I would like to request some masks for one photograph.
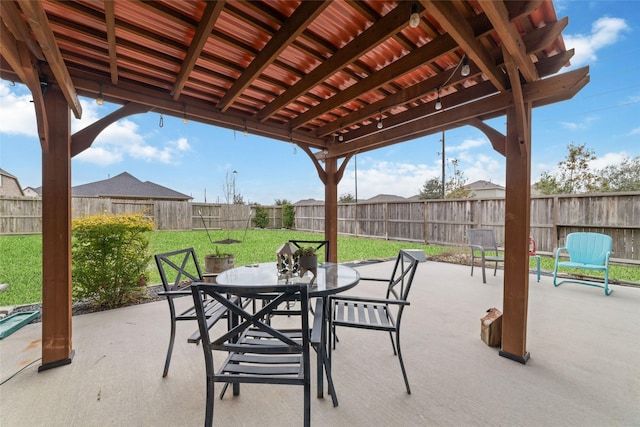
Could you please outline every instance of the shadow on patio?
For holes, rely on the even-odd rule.
[[[487,347],[480,339],[480,319],[490,307],[502,308],[502,270],[497,277],[488,274],[486,286],[479,275],[469,277],[469,267],[428,261],[419,265],[403,324],[403,351],[413,394],[406,394],[400,369],[388,341],[379,334],[342,328],[339,332],[341,341],[333,355],[333,375],[341,406],[334,408],[325,393],[325,399],[312,398],[312,423],[317,426],[460,425],[639,425],[640,417],[640,289],[613,285],[614,293],[607,298],[601,289],[567,283],[554,289],[550,277],[543,276],[539,284],[530,276],[528,340],[529,362],[525,366],[498,356],[498,349]],[[36,362],[0,387],[0,426],[95,426],[116,425],[139,426],[198,426],[203,424],[205,385],[202,349],[185,341],[197,324],[179,321],[176,345],[168,377],[161,378],[169,326],[166,301],[73,317],[73,339],[75,354],[73,364],[38,373]],[[215,400],[215,425],[302,425],[302,389],[267,385],[242,385],[242,394],[234,399],[229,392],[222,401]],[[41,324],[30,324],[0,342],[0,377],[3,381],[40,356]],[[358,266],[363,275],[389,275],[390,262]],[[351,292],[370,295],[371,285],[363,282]]]

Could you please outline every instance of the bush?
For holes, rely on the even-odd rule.
[[[267,227],[269,223],[269,217],[268,210],[262,206],[256,205],[255,208],[255,215],[253,220],[255,227],[259,228],[263,228],[263,229]]]
[[[284,204],[282,207],[283,223],[283,227],[289,229],[293,229],[295,225],[295,211],[294,207],[290,204]]]
[[[91,299],[95,305],[109,308],[126,304],[136,299],[140,294],[140,279],[147,276],[146,269],[152,257],[148,254],[149,239],[146,232],[153,230],[153,223],[141,214],[126,214],[124,215],[98,215],[79,218],[73,221],[72,228],[73,235],[72,252],[72,281],[74,297]]]

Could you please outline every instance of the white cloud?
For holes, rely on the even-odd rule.
[[[597,61],[597,51],[618,41],[623,32],[631,30],[625,20],[620,18],[604,17],[594,22],[590,34],[563,35],[563,38],[567,49],[575,49],[575,54],[571,60],[572,67],[576,67]]]
[[[22,85],[11,86],[9,82],[5,81],[0,81],[0,117],[3,117],[0,121],[0,133],[16,135],[22,135],[30,137],[38,137],[35,111],[30,92],[26,91]]]
[[[125,157],[152,162],[157,162],[168,164],[176,162],[179,158],[179,153],[191,149],[187,138],[180,138],[175,141],[168,141],[161,147],[148,144],[138,125],[129,119],[122,119],[107,127],[96,139],[90,148],[86,150],[87,154],[77,157],[81,161],[103,165],[107,165],[122,162]],[[98,106],[91,102],[83,103],[83,119],[71,121],[75,132],[94,122],[98,119]]]
[[[629,136],[636,135],[640,135],[640,127],[633,129],[629,132],[628,136],[629,134]]]
[[[487,138],[469,139],[464,140],[461,144],[457,145],[447,145],[445,141],[445,152],[448,153],[455,152],[459,152],[463,153],[475,148],[481,147],[488,143]]]
[[[612,165],[617,165],[629,157],[625,152],[620,152],[616,153],[607,153],[602,156],[597,157],[596,159],[589,162],[589,166],[590,166],[592,170],[598,170],[602,169],[607,166]]]
[[[409,197],[417,195],[427,179],[440,176],[440,169],[436,167],[430,167],[424,164],[416,164],[397,162],[378,161],[370,158],[364,160],[359,158],[357,175],[358,193],[358,199],[367,199],[380,194],[388,194]],[[355,196],[355,170],[348,170],[341,182],[338,189],[338,195],[349,193]]]

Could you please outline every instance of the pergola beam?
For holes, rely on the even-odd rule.
[[[105,19],[109,57],[109,63],[111,82],[113,85],[117,85],[118,81],[117,52],[116,46],[115,23],[115,2],[111,0],[104,0],[105,15]]]
[[[268,119],[281,109],[333,74],[338,70],[353,62],[374,46],[388,38],[407,25],[407,11],[403,8],[398,6],[342,48],[320,65],[314,69],[305,77],[299,81],[260,111],[257,116],[258,120],[263,121]]]
[[[295,10],[278,32],[275,33],[242,74],[235,82],[218,103],[216,107],[225,112],[231,105],[252,82],[269,66],[274,62],[282,51],[305,30],[312,21],[330,5],[330,2],[322,1],[304,1]]]
[[[503,73],[496,65],[496,61],[484,47],[480,42],[475,39],[473,28],[471,26],[463,16],[459,13],[451,2],[447,1],[419,0],[428,11],[442,26],[445,31],[451,35],[451,36],[465,52],[468,57],[477,65],[499,91],[503,91],[507,90],[506,80]]]
[[[56,42],[55,38],[46,14],[40,1],[34,0],[27,0],[19,3],[22,10],[26,17],[30,27],[54,75],[56,80],[60,86],[62,92],[76,118],[80,119],[82,115],[82,108],[73,85],[73,83]]]
[[[185,84],[194,68],[197,60],[198,60],[218,17],[225,5],[225,1],[221,1],[207,2],[204,12],[199,22],[193,38],[190,43],[185,57],[183,61],[174,86],[170,93],[176,101],[180,96]]]

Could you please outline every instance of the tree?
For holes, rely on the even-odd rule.
[[[440,178],[434,177],[435,178],[428,179],[425,183],[420,191],[419,195],[419,199],[438,199],[442,198],[442,186]]]
[[[600,191],[610,192],[633,191],[640,191],[640,156],[632,159],[626,157],[620,164],[607,166],[597,173],[601,176]]]
[[[291,203],[289,200],[285,199],[275,199],[275,201],[274,201],[276,206],[290,205]]]
[[[452,159],[451,162],[452,163],[454,172],[446,183],[445,186],[445,198],[466,198],[470,196],[471,191],[465,187],[467,179],[464,177],[464,173],[458,169],[458,165],[459,161],[456,159]]]
[[[350,193],[346,193],[342,195],[339,198],[338,202],[341,203],[355,203],[356,201],[355,197]]]
[[[558,162],[558,167],[559,171],[555,174],[545,171],[541,176],[540,181],[534,184],[534,188],[545,194],[574,194],[597,191],[599,187],[600,178],[595,173],[591,171],[590,162],[596,159],[595,153],[592,149],[588,149],[585,144],[580,145],[568,144],[568,153],[564,161]]]

